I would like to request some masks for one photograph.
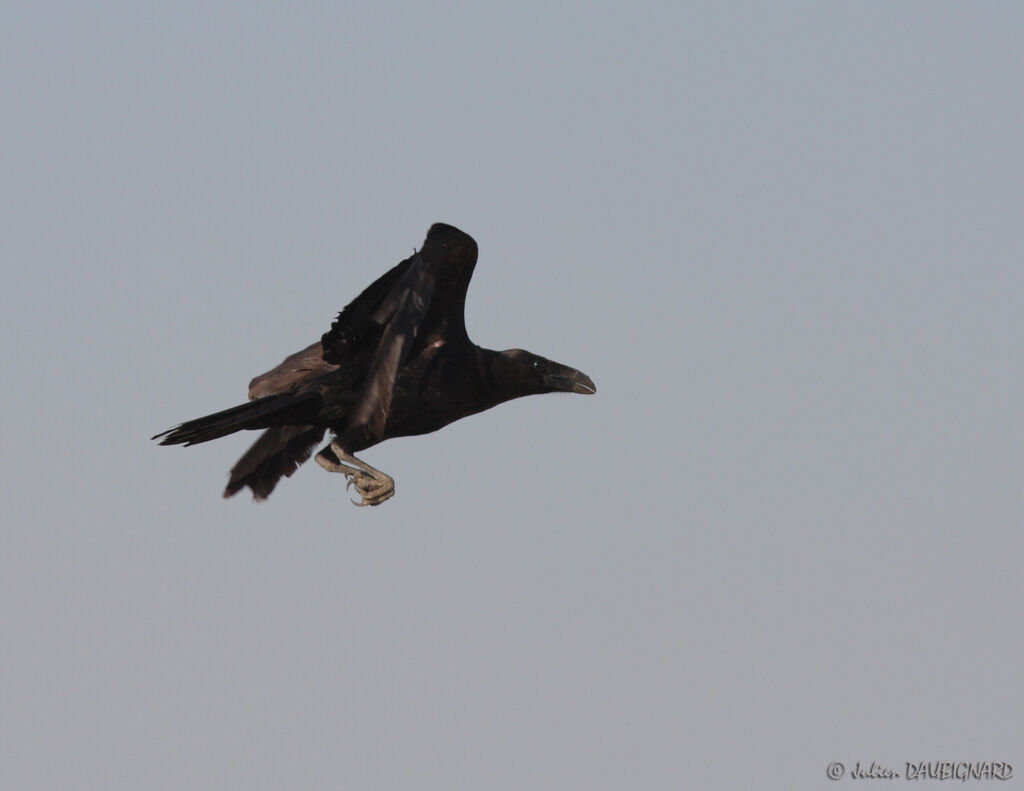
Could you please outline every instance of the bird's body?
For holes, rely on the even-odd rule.
[[[258,501],[268,496],[281,476],[289,476],[306,459],[328,429],[336,438],[316,456],[319,463],[327,469],[344,473],[356,486],[366,504],[378,504],[394,493],[394,481],[351,455],[389,438],[429,433],[459,419],[520,396],[552,391],[595,392],[592,381],[580,372],[521,350],[493,351],[472,344],[465,331],[464,298],[478,256],[474,239],[450,225],[432,225],[421,250],[388,271],[351,302],[321,339],[250,382],[248,403],[188,422],[157,436],[163,444],[197,444],[245,429],[266,429],[232,470],[225,497],[248,485]]]

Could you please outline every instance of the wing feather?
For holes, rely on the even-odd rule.
[[[417,254],[406,272],[374,313],[374,320],[386,323],[374,353],[359,400],[350,420],[350,426],[364,426],[370,439],[381,440],[383,436],[398,375],[418,334],[431,303],[435,288],[435,279],[427,262]]]
[[[325,361],[321,342],[317,341],[306,348],[289,356],[276,367],[252,379],[249,385],[249,398],[253,399],[268,395],[280,393],[294,388],[325,373],[336,370],[338,366]]]

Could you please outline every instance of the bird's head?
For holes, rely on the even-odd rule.
[[[498,353],[494,372],[511,389],[515,389],[520,395],[527,395],[554,392],[569,392],[583,394],[596,394],[596,386],[588,376],[575,369],[521,349],[512,349]]]

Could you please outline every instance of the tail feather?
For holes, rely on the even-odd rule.
[[[244,429],[257,429],[294,424],[307,424],[315,417],[320,399],[317,393],[305,394],[290,392],[264,397],[209,415],[182,423],[178,426],[156,435],[152,439],[161,439],[160,445],[192,445],[216,439]]]
[[[256,501],[266,500],[281,477],[289,477],[310,457],[313,447],[323,438],[325,428],[307,425],[289,425],[270,428],[262,434],[231,470],[229,482],[224,492],[224,498],[231,497],[246,486],[250,488]]]

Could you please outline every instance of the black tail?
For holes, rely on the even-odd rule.
[[[322,400],[317,393],[298,394],[293,391],[264,397],[210,415],[185,422],[176,427],[156,435],[151,439],[161,439],[160,445],[173,445],[177,444],[192,445],[216,439],[244,429],[257,429],[296,424],[305,425],[314,421]]]
[[[233,496],[245,486],[251,488],[255,500],[262,501],[268,497],[281,477],[289,477],[308,459],[314,446],[322,439],[325,428],[307,425],[289,425],[270,428],[264,432],[231,470],[229,482],[224,492],[224,498]]]

